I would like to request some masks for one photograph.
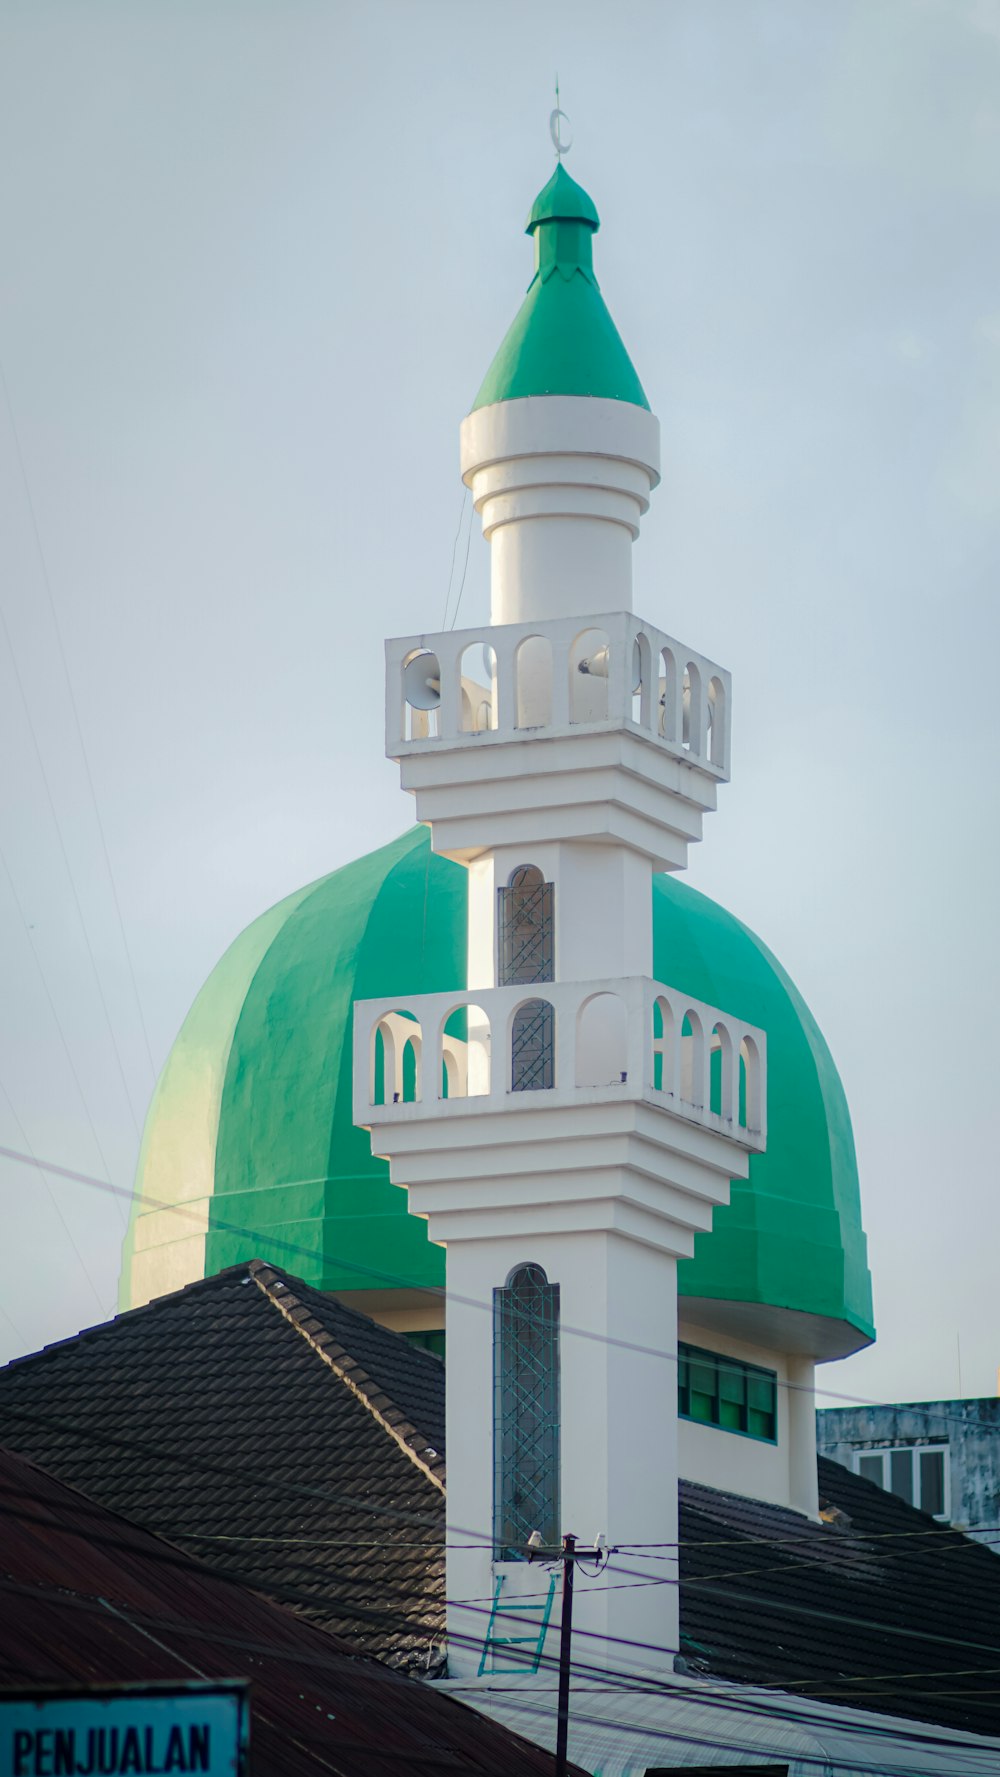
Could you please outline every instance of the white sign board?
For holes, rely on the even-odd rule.
[[[249,1712],[246,1685],[194,1685],[181,1687],[129,1687],[72,1694],[40,1691],[14,1696],[0,1694],[0,1777],[117,1777],[128,1772],[137,1777],[165,1777],[169,1773],[198,1773],[205,1777],[238,1777],[245,1768]]]

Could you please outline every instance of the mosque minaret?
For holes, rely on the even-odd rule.
[[[491,623],[387,643],[387,745],[437,852],[466,866],[468,889],[467,990],[360,1001],[354,1006],[355,1116],[447,1256],[448,1274],[449,1672],[479,1668],[485,1598],[537,1596],[540,1576],[523,1558],[532,1531],[549,1545],[567,1531],[630,1548],[627,1566],[636,1581],[673,1577],[663,1553],[677,1542],[677,1267],[765,1143],[766,1033],[653,977],[652,875],[682,869],[729,769],[730,675],[632,610],[631,550],[659,477],[659,429],[596,284],[591,257],[598,213],[560,161],[529,215],[536,277],[461,432],[462,471],[491,550]],[[591,1664],[679,1646],[676,1584],[632,1584],[583,1590],[576,1615]]]
[[[765,942],[684,879],[688,853],[729,774],[733,692],[728,672],[668,632],[669,608],[633,612],[631,555],[659,481],[659,426],[593,274],[597,210],[560,161],[529,214],[535,276],[461,429],[461,470],[490,549],[490,621],[387,643],[386,741],[419,824],[290,894],[240,933],[209,975],[175,1040],[148,1113],[122,1267],[121,1307],[134,1307],[227,1267],[262,1258],[447,1360],[449,1673],[474,1691],[553,1652],[559,1566],[524,1559],[530,1536],[551,1548],[565,1533],[621,1551],[577,1589],[576,1647],[590,1665],[619,1666],[678,1649],[677,1480],[816,1516],[814,1367],[872,1342],[871,1292],[850,1113],[834,1062],[811,1010]],[[331,845],[349,858],[351,835],[331,800]]]

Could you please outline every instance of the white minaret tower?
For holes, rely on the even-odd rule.
[[[659,429],[592,274],[595,206],[560,164],[531,211],[536,277],[461,432],[462,469],[491,548],[491,624],[400,639],[387,643],[387,746],[437,851],[468,867],[468,991],[355,1004],[355,1115],[447,1255],[447,1337],[449,1673],[456,1676],[534,1659],[550,1602],[548,1572],[523,1558],[533,1530],[549,1545],[568,1532],[623,1548],[595,1581],[577,1588],[574,1657],[594,1666],[661,1665],[678,1646],[676,1266],[766,1139],[764,1034],[652,978],[652,872],[681,869],[729,767],[730,677],[723,669],[632,613],[631,549],[659,476]]]

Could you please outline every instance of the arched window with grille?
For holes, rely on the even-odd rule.
[[[544,1269],[529,1262],[511,1271],[505,1286],[494,1290],[494,1554],[497,1560],[524,1559],[528,1538],[537,1529],[546,1545],[557,1545],[560,1537],[559,1389],[559,1286],[548,1282]]]
[[[506,886],[498,889],[497,946],[497,974],[499,986],[551,982],[554,978],[554,884],[545,881],[539,867],[526,863],[514,869]],[[511,1033],[511,1091],[551,1088],[554,1083],[554,1022],[551,1004],[541,999],[527,1002],[516,1014]]]
[[[554,885],[545,881],[539,868],[533,865],[521,865],[512,872],[506,886],[498,889],[498,985],[505,985],[549,982],[554,979]]]

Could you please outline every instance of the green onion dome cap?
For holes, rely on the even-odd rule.
[[[408,1215],[406,1193],[390,1183],[386,1162],[372,1157],[369,1135],[352,1121],[352,1005],[355,1000],[466,988],[466,872],[431,852],[427,828],[421,827],[290,896],[243,931],[213,971],[186,1018],[159,1081],[147,1120],[136,1187],[149,1204],[183,1204],[184,1213],[134,1211],[125,1249],[121,1296],[123,1308],[256,1255],[284,1267],[318,1288],[346,1292],[413,1290],[445,1284],[445,1251],[428,1242],[424,1220]],[[658,875],[653,886],[654,968],[656,977],[767,1031],[769,1148],[751,1157],[749,1181],[733,1185],[730,1204],[715,1211],[712,1233],[696,1237],[695,1255],[677,1268],[682,1296],[721,1304],[735,1316],[779,1314],[781,1330],[795,1330],[796,1348],[842,1356],[873,1338],[871,1296],[851,1123],[841,1082],[822,1035],[797,989],[765,945],[730,913],[673,876]]]
[[[535,273],[524,300],[489,369],[473,405],[473,410],[502,401],[542,395],[587,396],[623,401],[649,409],[649,402],[605,303],[593,269],[593,237],[600,225],[597,211],[588,193],[568,174],[561,161],[531,207],[526,230],[535,242]]]

